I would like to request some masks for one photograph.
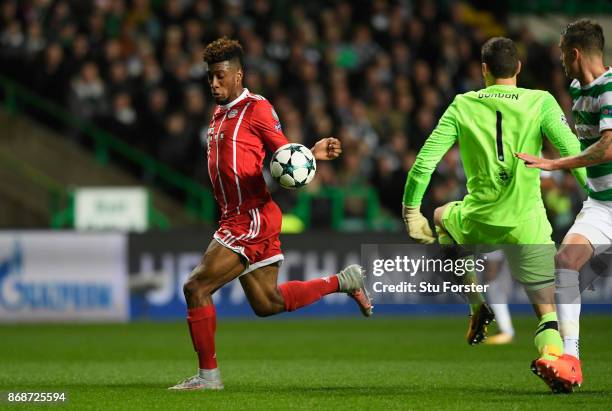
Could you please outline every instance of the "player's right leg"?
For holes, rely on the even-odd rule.
[[[462,201],[454,201],[446,204],[435,209],[434,214],[434,222],[436,231],[440,245],[451,246],[455,244],[464,244],[469,241],[469,229],[463,226],[461,214]],[[495,319],[493,312],[486,303],[481,293],[477,292],[474,292],[465,294],[469,304],[470,312],[466,341],[471,345],[477,344],[481,342],[486,338],[488,325]],[[471,272],[465,274],[461,280],[464,285],[477,284],[475,273]],[[456,254],[461,254],[462,250],[458,250]]]
[[[223,386],[217,366],[215,347],[216,315],[215,308],[212,302],[212,295],[216,290],[237,277],[245,270],[245,265],[238,254],[224,247],[214,239],[210,244],[201,262],[193,271],[183,288],[188,308],[188,315],[187,320],[193,345],[198,357],[198,373],[169,388],[175,390],[222,389]]]
[[[562,360],[563,352],[563,344],[559,331],[559,327],[555,305],[555,246],[551,239],[552,228],[544,214],[518,226],[510,233],[509,238],[513,239],[513,244],[503,247],[510,269],[515,279],[523,285],[539,319],[539,323],[534,338],[534,343],[540,356],[531,363],[531,370],[545,382],[555,392],[572,392],[573,387],[578,384],[569,364]]]
[[[579,271],[593,255],[593,247],[587,238],[580,234],[570,232],[565,238],[555,258],[556,296],[557,309],[559,316],[559,325],[564,344],[564,353],[567,360],[573,363],[578,375],[578,384],[582,384],[582,375],[579,358],[579,323],[581,307],[581,301],[579,281]]]
[[[579,277],[579,272],[583,267],[593,256],[608,250],[612,244],[612,208],[606,203],[589,198],[585,202],[573,225],[568,232],[556,256],[556,300],[559,319],[560,330],[564,343],[564,353],[563,360],[569,363],[574,371],[568,378],[576,378],[579,384],[583,382],[579,355],[579,323],[581,304]]]
[[[578,383],[573,379],[563,379],[558,377],[563,374],[568,374],[570,370],[567,363],[560,361],[563,350],[563,345],[561,337],[558,331],[558,324],[554,301],[554,286],[548,286],[539,290],[527,290],[528,295],[533,304],[537,316],[539,320],[534,339],[534,343],[539,353],[539,358],[533,361],[531,365],[532,372],[541,378],[550,387],[553,392],[558,393],[563,392],[568,393],[573,391],[573,387]]]

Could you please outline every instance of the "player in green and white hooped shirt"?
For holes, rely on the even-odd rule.
[[[403,203],[403,215],[410,237],[422,243],[431,243],[435,240],[427,221],[420,211],[420,204],[436,165],[454,144],[458,143],[467,182],[468,193],[462,201],[452,202],[435,210],[434,217],[439,243],[477,244],[500,245],[492,248],[504,248],[513,276],[525,286],[540,321],[534,340],[542,361],[557,361],[562,353],[562,341],[558,331],[554,300],[554,244],[551,239],[552,229],[547,219],[541,196],[539,170],[527,168],[513,155],[518,152],[541,153],[543,133],[564,156],[577,154],[580,150],[579,143],[565,121],[561,108],[548,92],[516,87],[516,79],[521,67],[514,42],[505,38],[493,38],[482,47],[482,70],[487,88],[456,96],[421,149],[406,181]],[[470,301],[473,315],[470,323],[484,326],[480,320],[486,306],[475,298]],[[584,168],[574,171],[580,183],[584,185]]]
[[[568,376],[581,385],[582,376],[579,358],[579,326],[580,306],[579,271],[590,258],[609,249],[612,244],[612,68],[604,66],[603,59],[604,36],[601,25],[588,20],[579,20],[569,24],[561,35],[560,44],[562,62],[566,75],[573,79],[570,90],[573,101],[572,111],[575,121],[576,132],[583,150],[579,155],[553,160],[540,158],[526,154],[517,154],[529,166],[546,170],[567,169],[586,166],[589,198],[585,202],[572,227],[566,235],[556,257],[557,304],[560,329],[564,342],[564,359],[574,365],[574,376]]]

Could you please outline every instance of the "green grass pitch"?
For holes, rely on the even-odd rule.
[[[518,338],[513,345],[469,347],[463,340],[466,317],[381,317],[369,319],[293,319],[287,314],[280,320],[222,320],[218,322],[217,351],[225,387],[223,392],[169,392],[165,388],[194,373],[196,364],[185,323],[137,323],[121,325],[22,325],[0,326],[0,391],[67,391],[69,402],[52,409],[199,409],[203,410],[254,409],[343,409],[358,410],[425,409],[515,410],[606,409],[612,407],[612,326],[610,316],[585,315],[582,322],[585,386],[572,395],[553,395],[529,370],[529,363],[535,356],[532,340],[536,320],[527,316],[515,317]],[[27,404],[28,409],[48,408]]]

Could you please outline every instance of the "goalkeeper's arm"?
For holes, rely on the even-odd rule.
[[[403,204],[402,216],[409,236],[416,241],[423,244],[431,244],[435,242],[435,238],[427,220],[420,211],[420,207],[409,207]]]
[[[415,162],[408,175],[405,187],[403,201],[403,216],[407,231],[410,237],[418,242],[427,244],[435,242],[435,238],[426,218],[420,213],[420,206],[425,192],[431,179],[431,175],[444,155],[456,141],[458,134],[458,130],[455,118],[456,105],[456,99],[448,108],[418,154]]]
[[[543,102],[541,112],[541,130],[557,149],[562,157],[571,157],[566,160],[568,160],[581,153],[580,143],[566,122],[563,112],[553,96],[548,93]],[[577,168],[570,170],[581,186],[587,191],[586,178],[586,171],[580,163],[573,166]]]

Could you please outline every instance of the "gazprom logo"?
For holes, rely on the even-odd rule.
[[[32,311],[36,310],[43,311],[69,311],[107,309],[112,306],[112,289],[110,285],[81,281],[65,281],[59,278],[53,278],[42,280],[26,280],[24,273],[24,255],[22,246],[19,241],[15,241],[12,252],[4,256],[0,255],[0,309],[14,312],[24,310]]]

